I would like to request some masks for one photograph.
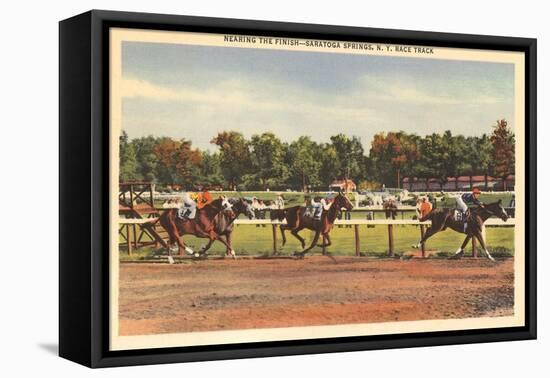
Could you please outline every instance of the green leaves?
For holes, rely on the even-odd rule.
[[[494,172],[495,176],[505,179],[509,175],[515,173],[515,137],[508,125],[507,121],[505,119],[497,120],[497,121],[490,139],[492,145],[491,156],[494,162]]]
[[[199,184],[224,187],[235,190],[239,188],[250,190],[273,190],[298,189],[304,191],[325,188],[336,178],[352,178],[356,183],[365,182],[384,184],[388,187],[398,187],[404,177],[414,177],[425,180],[434,178],[442,185],[451,177],[463,175],[490,175],[502,178],[514,173],[515,163],[515,138],[505,119],[498,120],[490,136],[484,134],[480,137],[453,135],[450,130],[441,134],[435,133],[423,137],[401,131],[375,134],[367,157],[359,137],[341,134],[333,135],[327,143],[314,142],[310,136],[303,136],[289,143],[284,142],[272,132],[254,135],[249,139],[239,132],[233,131],[220,132],[210,140],[217,148],[218,152],[201,151],[192,147],[191,141],[185,139],[177,140],[166,137],[157,138],[150,136],[130,140],[124,131],[120,137],[120,181],[145,180],[165,184],[179,184],[189,188]]]
[[[120,159],[119,172],[119,179],[121,182],[140,179],[141,178],[138,173],[138,164],[136,150],[134,143],[129,143],[127,134],[124,130],[119,138],[119,155]]]
[[[288,179],[289,169],[285,161],[288,146],[284,144],[272,133],[266,133],[259,135],[254,135],[249,144],[252,167],[251,172],[252,180],[258,187],[251,188],[264,190],[280,186],[281,183],[285,183]]]
[[[314,142],[308,137],[302,136],[296,141],[291,143],[288,149],[287,158],[286,162],[289,168],[289,175],[288,182],[292,188],[299,188],[303,191],[307,191],[308,187],[318,187],[321,185],[320,172],[322,166],[321,159],[322,154],[321,150],[321,146]]]
[[[222,172],[231,189],[236,190],[238,184],[241,180],[241,177],[251,171],[251,157],[247,142],[241,133],[233,131],[217,133],[219,134],[210,141],[219,147],[220,153],[220,164]]]

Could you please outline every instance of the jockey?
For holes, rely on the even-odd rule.
[[[184,220],[194,219],[196,214],[196,210],[197,204],[191,197],[191,193],[187,192],[184,192],[182,196],[182,205],[178,211],[178,217]]]
[[[213,201],[213,197],[212,196],[208,191],[206,187],[204,187],[202,191],[198,195],[197,202],[197,206],[200,210],[201,209]]]
[[[311,200],[311,206],[313,209],[313,219],[317,221],[321,220],[322,212],[328,210],[332,204],[327,202],[328,201],[324,198],[316,197],[315,198]]]
[[[478,187],[474,187],[471,193],[465,193],[461,195],[456,198],[457,209],[459,210],[458,216],[459,216],[457,220],[464,220],[464,229],[466,232],[467,225],[466,218],[469,207],[467,206],[470,204],[479,206],[483,207],[483,203],[479,199],[480,194],[481,196],[481,191]]]

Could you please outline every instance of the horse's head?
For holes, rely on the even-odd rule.
[[[237,215],[240,214],[245,214],[247,215],[249,219],[254,219],[255,217],[254,211],[251,205],[246,200],[242,198],[237,198],[239,199],[231,199],[232,208]]]
[[[337,206],[338,209],[344,208],[348,211],[352,211],[353,205],[349,199],[344,194],[340,193],[335,197],[332,207],[333,206]]]
[[[225,196],[220,196],[219,198],[213,201],[212,201],[211,205],[215,208],[216,208],[218,212],[225,212],[229,214],[231,215],[229,216],[234,216],[233,206],[230,200]]]
[[[484,205],[485,212],[486,211],[492,215],[502,219],[505,223],[509,217],[507,213],[502,205],[502,200],[498,200],[497,202],[489,204]]]
[[[220,203],[222,211],[225,211],[232,210],[232,204],[228,198],[224,196],[223,196],[219,199],[221,199],[221,203]]]

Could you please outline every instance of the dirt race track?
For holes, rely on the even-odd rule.
[[[513,281],[513,259],[509,258],[493,263],[483,258],[456,260],[434,259],[413,259],[409,260],[344,257],[336,257],[336,262],[324,256],[312,256],[302,260],[280,259],[255,259],[192,261],[174,265],[162,264],[136,264],[128,263],[120,265],[120,335],[135,335],[199,331],[359,323],[411,320],[513,315],[514,298]]]

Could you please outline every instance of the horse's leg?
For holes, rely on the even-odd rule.
[[[165,247],[167,251],[168,256],[167,256],[169,264],[174,264],[174,260],[172,256],[171,246],[176,242],[174,238],[170,232],[168,232],[169,239],[167,243],[165,241]]]
[[[317,244],[318,247],[320,247],[324,248],[326,245],[326,239],[325,234],[323,234],[321,235],[322,239],[322,243],[321,244]]]
[[[211,230],[209,234],[209,237],[213,243],[213,240],[217,240],[223,244],[224,244],[227,250],[229,250],[231,256],[235,259],[236,259],[236,254],[234,250],[232,249],[230,244],[226,241],[222,235],[218,235],[215,231]]]
[[[325,248],[330,246],[331,244],[331,242],[330,237],[328,232],[326,233],[322,233],[323,243],[324,244],[318,244],[317,246]]]
[[[280,228],[282,239],[282,245],[283,247],[286,243],[285,229],[286,230],[288,230],[292,228],[288,225],[286,224],[282,224],[281,223]]]
[[[317,244],[319,237],[321,233],[320,231],[316,231],[315,235],[312,242],[309,247],[303,250],[300,254],[302,257],[313,248]]]
[[[232,248],[231,241],[231,232],[228,232],[228,233],[224,235],[227,243],[229,246],[230,247],[226,249],[226,255],[231,255]]]
[[[472,237],[471,235],[467,235],[459,249],[456,251],[453,257],[456,258],[462,258],[464,254],[464,248],[465,248]]]
[[[488,259],[494,262],[495,260],[491,255],[488,250],[485,243],[483,235],[481,230],[480,230],[475,233],[475,236],[478,240],[482,248],[486,254]]]
[[[198,252],[201,254],[206,254],[207,252],[210,248],[214,241],[214,240],[209,239],[208,243]]]
[[[192,254],[193,253],[192,249],[185,245],[185,244],[181,236],[177,235],[175,235],[176,245],[177,243],[178,248],[178,252],[179,256],[183,256],[185,250],[188,254]]]
[[[192,249],[185,245],[185,244],[182,238],[179,233],[175,224],[172,224],[172,235],[176,242],[178,247],[178,252],[180,256],[183,256],[185,251],[190,254],[193,254],[194,252]]]
[[[411,247],[416,248],[420,248],[420,246],[426,242],[426,240],[435,234],[440,231],[442,231],[443,227],[439,226],[441,227],[437,228],[432,225],[432,226],[428,228],[424,235],[417,244],[415,244]]]
[[[305,249],[305,240],[297,233],[303,229],[303,228],[298,227],[300,228],[295,228],[291,230],[291,234],[297,238],[300,242],[303,250],[304,247]]]
[[[326,248],[332,245],[331,240],[328,232],[326,233],[322,233],[323,243],[323,244],[317,246],[319,246],[325,248]]]

